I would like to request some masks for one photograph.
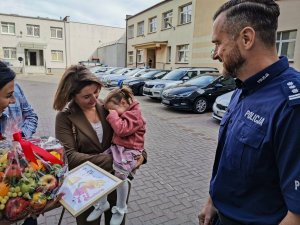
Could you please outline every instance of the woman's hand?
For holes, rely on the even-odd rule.
[[[137,160],[137,164],[136,169],[140,169],[139,168],[143,163],[144,159],[145,158],[141,155],[138,156],[137,157],[136,155],[135,160]]]

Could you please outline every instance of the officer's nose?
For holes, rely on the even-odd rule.
[[[222,62],[222,60],[219,55],[218,52],[217,46],[211,50],[211,58],[214,60],[220,60],[218,61]]]

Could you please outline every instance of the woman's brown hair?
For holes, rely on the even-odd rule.
[[[105,108],[106,108],[107,103],[112,102],[116,104],[119,104],[122,99],[125,99],[129,105],[130,104],[133,102],[134,97],[133,93],[131,89],[127,87],[123,87],[119,89],[115,89],[108,93],[108,94],[104,100],[104,104]]]
[[[73,65],[68,68],[67,68],[62,77],[58,86],[58,88],[55,95],[53,106],[54,110],[61,111],[62,111],[67,104],[69,102],[85,87],[92,84],[96,84],[100,90],[103,85],[101,83],[96,76],[93,75],[85,66],[79,65]]]

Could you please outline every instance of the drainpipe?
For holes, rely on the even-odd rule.
[[[127,34],[128,30],[127,32],[128,26],[128,20],[127,20],[130,16],[131,15],[126,15],[126,20],[125,18],[126,22],[126,24],[125,33],[126,31],[125,36],[126,39],[125,44],[126,42],[125,49],[125,67],[129,66],[127,64],[127,45],[128,43],[127,38]]]
[[[65,59],[66,63],[65,64],[65,68],[69,67],[68,66],[68,58],[67,45],[67,41],[66,32],[67,34],[66,29],[66,22],[69,22],[69,18],[71,17],[67,16],[63,19],[64,23],[64,31],[65,47]]]

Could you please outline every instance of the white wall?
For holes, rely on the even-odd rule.
[[[76,23],[70,22],[72,23],[66,23],[70,30],[69,37],[68,39],[70,48],[69,51],[70,60],[69,64],[75,64],[79,61],[84,61],[92,58],[92,56],[97,56],[97,49],[101,44],[112,41],[117,40],[124,34],[125,30],[124,28],[120,28],[88,24],[80,23]]]

